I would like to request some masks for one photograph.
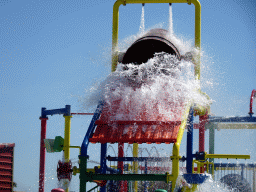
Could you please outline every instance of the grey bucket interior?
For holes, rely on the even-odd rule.
[[[152,29],[144,36],[135,41],[127,50],[119,61],[120,62],[124,64],[133,63],[139,65],[139,64],[147,62],[150,58],[153,58],[155,53],[165,52],[176,56],[179,60],[180,58],[180,54],[177,48],[172,44],[168,38],[167,33],[168,35],[168,31],[163,29]]]

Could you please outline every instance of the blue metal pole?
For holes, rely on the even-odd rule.
[[[190,110],[189,120],[188,118],[188,123],[187,140],[187,158],[186,165],[187,173],[192,173],[192,169],[193,155],[193,115],[194,111],[192,107]]]
[[[92,135],[94,130],[95,130],[96,126],[95,121],[98,120],[101,114],[103,105],[103,102],[99,102],[101,103],[98,105],[96,110],[94,114],[88,129],[83,141],[82,145],[81,146],[81,156],[83,156],[87,157],[87,151],[89,143],[89,139]]]
[[[101,144],[101,162],[100,160],[101,172],[102,174],[106,174],[107,168],[106,162],[107,148],[107,143],[103,143],[105,144]],[[100,188],[100,192],[106,192],[106,186],[104,186]]]

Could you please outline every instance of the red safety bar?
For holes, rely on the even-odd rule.
[[[113,102],[110,107],[108,104],[104,105],[101,116],[95,123],[97,126],[92,136],[89,140],[89,142],[94,143],[130,143],[128,144],[137,143],[139,144],[144,143],[150,144],[151,143],[158,143],[156,144],[164,143],[168,144],[176,142],[179,129],[181,122],[183,111],[174,107],[170,109],[176,115],[172,119],[172,121],[168,121],[167,117],[163,117],[163,114],[158,114],[157,110],[149,115],[145,110],[138,111],[138,116],[134,118],[140,120],[131,120],[113,121],[117,115],[121,113],[128,114],[133,112],[128,105],[127,109],[121,109],[124,111],[120,111],[120,104],[121,100]]]
[[[156,144],[165,143],[167,144],[176,142],[179,128],[181,121],[170,122],[150,121],[118,121],[104,122],[100,120],[96,122],[97,127],[93,135],[89,140],[90,142],[94,143],[98,142],[103,143],[120,143],[118,142],[127,143],[140,143],[138,144],[145,143],[158,143]]]

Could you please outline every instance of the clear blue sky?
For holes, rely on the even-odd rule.
[[[62,108],[67,104],[71,105],[72,112],[89,112],[82,109],[79,100],[94,83],[103,80],[110,72],[110,56],[112,32],[112,7],[115,1],[93,0],[79,0],[75,1],[63,0],[52,1],[48,0],[8,0],[0,2],[0,54],[0,84],[1,92],[0,107],[0,143],[15,143],[14,181],[19,185],[18,189],[26,190],[32,185],[31,191],[37,191],[38,183],[40,124],[39,118],[41,107],[49,109]],[[215,101],[212,105],[212,113],[220,116],[233,115],[247,116],[249,110],[249,99],[252,89],[256,88],[256,2],[252,0],[236,0],[228,1],[218,0],[214,1],[202,0],[202,49],[205,55],[202,59],[202,89]],[[255,154],[255,131],[245,131],[231,132],[219,131],[218,136],[220,145],[225,147],[216,149],[218,153],[244,153],[244,150],[238,151],[232,149],[246,145],[247,152],[254,156],[253,161],[256,161]],[[194,6],[185,4],[173,4],[173,13],[174,32],[177,36],[193,41],[194,35]],[[120,6],[120,23],[119,38],[123,39],[138,32],[140,23],[141,5]],[[161,23],[168,27],[168,5],[153,4],[145,5],[145,23],[146,29]],[[72,117],[71,145],[80,145],[86,132],[91,117]],[[58,135],[63,135],[64,118],[60,116],[53,116],[48,119],[47,138],[53,138]],[[58,154],[47,154],[47,173],[46,177],[51,178],[56,174],[55,170],[57,162],[62,156]],[[46,182],[48,192],[56,183],[56,177],[50,181]],[[73,150],[72,157],[77,159],[77,151]],[[230,142],[226,141],[227,136]]]

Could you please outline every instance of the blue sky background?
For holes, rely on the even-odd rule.
[[[0,103],[0,143],[15,143],[14,181],[18,184],[18,189],[36,191],[38,187],[40,124],[39,118],[42,106],[48,109],[62,108],[67,104],[71,105],[72,112],[92,112],[83,109],[80,101],[92,86],[96,83],[103,80],[111,71],[110,56],[112,32],[112,8],[115,1],[92,0],[78,0],[74,1],[64,0],[22,0],[0,1],[0,86],[1,90]],[[212,113],[219,116],[229,116],[233,115],[246,116],[249,111],[249,99],[252,89],[256,89],[256,35],[256,2],[252,0],[241,1],[237,0],[228,1],[218,0],[214,1],[202,0],[202,49],[203,53],[202,62],[202,89],[215,101],[212,105]],[[256,162],[255,151],[255,143],[256,134],[254,130],[222,130],[216,133],[216,153],[223,153],[252,154],[252,162]],[[185,4],[173,4],[173,17],[174,33],[179,37],[192,41],[194,37],[194,6]],[[120,21],[119,36],[121,40],[139,31],[141,12],[141,5],[120,6]],[[146,29],[161,24],[166,28],[168,27],[168,13],[169,9],[167,4],[145,4],[145,23]],[[73,117],[71,128],[71,145],[80,145],[86,132],[91,117]],[[46,192],[57,186],[56,175],[56,165],[62,154],[47,154],[46,183]],[[53,116],[48,119],[47,138],[53,138],[58,135],[64,135],[64,118],[60,116]],[[91,147],[91,159],[98,159],[95,147]],[[73,190],[78,190],[78,175],[72,184]],[[77,150],[73,148],[71,156],[75,162],[77,159]]]

